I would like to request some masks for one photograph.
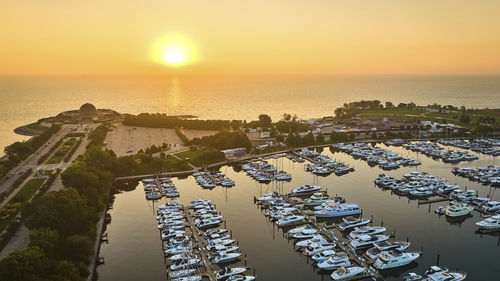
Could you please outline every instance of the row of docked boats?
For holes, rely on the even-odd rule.
[[[459,188],[459,186],[450,184],[444,179],[436,177],[425,172],[414,171],[403,175],[403,177],[399,179],[381,174],[373,182],[378,186],[385,189],[391,189],[392,191],[401,195],[406,195],[414,197],[428,197],[434,195],[435,193],[442,194],[448,194]]]
[[[242,166],[242,169],[251,177],[260,183],[269,183],[272,181],[289,181],[292,179],[291,175],[283,171],[279,171],[276,167],[266,161],[262,160],[255,160],[247,163]]]
[[[167,263],[168,280],[191,281],[198,281],[202,280],[201,269],[204,265],[200,256],[200,253],[188,232],[189,230],[186,226],[186,216],[184,208],[179,201],[175,200],[158,206],[157,211],[157,215],[158,227],[161,233],[163,248]]]
[[[241,267],[228,267],[227,265],[238,261],[242,256],[236,240],[232,238],[230,233],[227,229],[219,228],[223,218],[222,215],[218,215],[214,204],[209,200],[198,199],[191,201],[190,208],[193,210],[191,214],[195,219],[196,226],[201,233],[200,237],[205,241],[203,241],[204,249],[209,253],[207,256],[211,263],[223,267],[221,270],[214,272],[217,280],[244,281],[254,280],[255,276],[247,276],[242,274],[248,269]]]
[[[452,169],[452,173],[459,176],[470,179],[468,180],[479,182],[486,185],[490,185],[494,187],[500,187],[500,166],[494,166],[490,165],[490,166],[481,167],[477,168],[469,168],[471,167],[462,168],[456,167]]]
[[[459,148],[471,150],[475,152],[481,153],[494,156],[500,156],[500,140],[491,138],[488,139],[484,138],[480,138],[476,139],[469,140],[457,139],[441,139],[437,141],[443,145],[453,146]]]
[[[421,162],[415,159],[409,158],[404,157],[398,153],[385,149],[378,147],[365,143],[360,143],[348,144],[340,143],[332,146],[333,150],[345,152],[350,155],[355,159],[361,159],[367,162],[371,166],[378,166],[385,170],[391,170],[400,168],[402,166],[416,166],[421,165]]]
[[[170,178],[166,177],[158,177],[154,178],[150,178],[144,179],[142,181],[145,193],[146,200],[158,200],[163,197],[172,198],[179,197],[180,194]]]
[[[315,266],[323,270],[333,271],[330,276],[334,280],[346,280],[358,276],[366,271],[366,267],[357,266],[353,265],[346,254],[336,249],[337,245],[334,239],[328,237],[321,233],[324,229],[322,231],[310,224],[304,224],[306,221],[306,216],[299,205],[292,203],[276,193],[271,193],[257,199],[256,200],[261,207],[268,210],[263,213],[276,223],[276,225],[284,230],[285,236],[289,239],[293,239],[295,247],[304,254],[315,261]],[[344,200],[340,198],[330,198],[325,194],[320,192],[316,192],[302,202],[321,198],[335,202]],[[307,205],[311,207],[321,205],[322,203],[317,204]],[[301,226],[292,228],[297,225]],[[294,190],[301,189],[300,187]]]
[[[327,156],[308,149],[302,149],[295,152],[300,156],[309,160],[313,164],[308,164],[305,166],[305,170],[314,174],[322,176],[327,176],[333,173],[339,176],[349,173],[354,171],[354,168],[347,165],[345,163],[334,160]]]
[[[468,274],[464,272],[455,272],[449,271],[449,269],[445,267],[439,266],[431,266],[422,276],[413,272],[402,278],[405,281],[458,281],[465,280]]]
[[[471,161],[479,159],[478,155],[462,151],[447,150],[442,147],[438,144],[433,142],[425,141],[419,142],[411,142],[403,147],[408,150],[421,153],[425,155],[434,159],[440,159],[446,163],[459,163],[463,161]]]
[[[216,186],[229,187],[233,187],[236,183],[220,172],[200,171],[198,172],[193,173],[193,176],[198,185],[205,189],[212,189],[216,187]]]

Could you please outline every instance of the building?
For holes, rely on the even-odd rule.
[[[63,112],[54,117],[50,117],[45,121],[54,122],[72,123],[79,122],[96,122],[113,121],[122,118],[121,114],[113,110],[109,109],[97,109],[94,105],[89,103],[85,103],[77,110],[72,110]]]

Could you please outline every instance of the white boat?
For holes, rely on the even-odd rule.
[[[318,191],[322,189],[322,187],[320,186],[302,185],[298,187],[293,189],[292,192],[292,193],[296,195],[305,194]]]
[[[215,253],[224,252],[228,253],[230,252],[234,252],[238,250],[240,248],[237,246],[230,246],[220,245],[216,245],[212,247],[211,246],[211,251]]]
[[[306,225],[298,227],[292,229],[287,232],[287,236],[292,236],[294,234],[300,233],[304,231],[312,230],[316,230],[315,227],[309,224],[306,224]]]
[[[500,229],[500,215],[496,215],[476,223],[476,227],[477,226],[482,230],[489,230]]]
[[[334,280],[341,280],[353,277],[362,273],[366,271],[364,267],[357,267],[353,266],[351,267],[341,267],[339,268],[331,274],[331,278]]]
[[[178,260],[171,264],[170,267],[171,270],[176,270],[185,268],[189,267],[193,267],[197,266],[200,262],[201,260],[196,258],[192,258],[190,259]]]
[[[345,217],[347,218],[343,218],[343,222],[337,226],[339,230],[344,231],[348,230],[352,228],[361,226],[366,225],[371,222],[370,221],[369,219],[360,219],[352,217]]]
[[[196,269],[182,269],[184,270],[170,271],[169,273],[169,277],[171,278],[175,278],[187,276],[196,273]]]
[[[319,235],[315,235],[313,238],[306,240],[300,241],[295,244],[298,247],[306,247],[313,244],[327,244],[328,242],[323,236],[318,234]]]
[[[243,254],[239,253],[233,253],[219,252],[219,253],[213,260],[214,263],[222,263],[232,261],[237,259]]]
[[[213,227],[218,225],[223,222],[219,219],[210,219],[208,220],[204,220],[200,221],[195,225],[199,228],[204,228]]]
[[[374,242],[374,247],[368,249],[364,255],[366,257],[370,259],[375,260],[380,256],[380,254],[388,250],[396,250],[403,251],[407,249],[410,245],[410,243],[408,242],[398,242],[390,243],[386,241],[375,243]]]
[[[203,276],[199,275],[195,275],[193,276],[189,276],[177,278],[171,279],[173,281],[201,281],[203,278]]]
[[[337,253],[326,260],[322,261],[317,264],[317,267],[324,270],[332,270],[337,268],[339,267],[348,266],[352,265],[347,254],[343,253]]]
[[[214,239],[216,240],[211,240],[206,247],[206,249],[210,251],[218,246],[226,246],[231,244],[235,242],[235,240],[231,239]]]
[[[355,227],[353,232],[349,233],[349,237],[354,239],[362,235],[371,235],[378,234],[382,233],[386,231],[386,228],[384,227],[363,226],[359,227]]]
[[[291,237],[297,239],[305,239],[312,238],[316,233],[317,235],[318,231],[317,229],[310,229],[306,230],[301,231],[303,232],[293,234]]]
[[[337,245],[334,243],[328,243],[324,244],[312,244],[307,247],[306,248],[303,253],[307,256],[312,256],[316,254],[320,253],[326,250],[330,250],[334,248]]]
[[[214,272],[216,276],[216,279],[219,280],[225,279],[231,276],[241,274],[247,270],[246,268],[240,267],[232,267],[234,268],[228,267],[226,267],[221,270],[216,272]]]
[[[294,225],[302,223],[305,218],[305,216],[293,215],[287,215],[277,221],[276,224],[280,227],[282,227]]]
[[[422,280],[427,281],[460,281],[465,279],[467,275],[466,273],[453,272],[449,272],[449,271],[446,267],[438,266],[431,266],[425,273],[426,278]]]
[[[398,267],[406,265],[412,262],[417,259],[421,255],[418,253],[406,253],[396,250],[391,251],[382,253],[378,258],[374,264],[374,267],[381,270]]]
[[[255,280],[256,277],[252,276],[248,276],[237,274],[239,275],[234,275],[229,277],[227,280],[228,281],[250,281]]]
[[[357,239],[352,239],[349,245],[350,245],[352,249],[357,250],[364,248],[370,247],[372,246],[374,242],[378,242],[385,241],[389,239],[389,236],[385,235],[361,235],[356,238]]]
[[[332,217],[347,216],[359,214],[361,213],[361,210],[357,204],[348,203],[346,204],[341,204],[334,206],[329,206],[322,210],[317,211],[313,212],[316,217],[322,217],[327,218]]]
[[[281,198],[277,192],[274,192],[266,194],[262,197],[258,198],[257,197],[257,201],[272,201],[278,199],[280,199]]]
[[[458,217],[465,216],[471,213],[474,209],[474,207],[467,204],[456,202],[450,202],[450,203],[446,208],[445,212],[446,216],[451,217]]]
[[[422,276],[412,272],[411,271],[408,275],[403,277],[403,281],[411,281],[422,280],[423,277]]]
[[[174,247],[170,247],[165,250],[165,254],[170,255],[174,255],[184,253],[193,251],[191,246],[176,246]]]
[[[332,256],[336,254],[337,253],[333,250],[326,250],[312,256],[312,259],[317,262],[323,261],[326,260]]]

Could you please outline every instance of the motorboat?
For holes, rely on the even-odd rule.
[[[409,274],[403,277],[403,281],[411,281],[422,280],[423,277],[422,276],[412,272],[409,273]]]
[[[276,224],[280,227],[290,226],[299,224],[303,222],[305,218],[305,216],[295,215],[287,215],[277,221]]]
[[[406,265],[410,263],[419,258],[420,254],[418,253],[408,253],[402,252],[398,250],[390,250],[392,251],[385,252],[380,255],[374,264],[374,267],[381,270],[398,267]]]
[[[315,229],[313,230],[317,229],[313,226],[309,224],[306,224],[306,225],[294,228],[288,231],[287,234],[288,236],[310,230]]]
[[[349,245],[350,245],[352,249],[357,250],[364,248],[366,248],[372,246],[374,242],[378,242],[385,241],[389,239],[389,236],[385,235],[361,235],[356,238],[357,239],[352,239]]]
[[[318,191],[322,189],[322,187],[320,186],[302,185],[298,187],[293,189],[292,192],[293,194],[298,195],[305,194]]]
[[[232,261],[237,259],[243,254],[239,253],[233,253],[219,252],[219,253],[213,260],[214,263],[223,263]]]
[[[475,224],[482,230],[491,230],[500,229],[500,215],[495,215],[478,222]]]
[[[363,253],[364,256],[370,259],[375,260],[380,256],[380,254],[388,250],[393,250],[393,249],[397,250],[402,251],[406,250],[410,245],[410,243],[408,242],[398,242],[390,243],[386,241],[382,241],[384,242],[373,243],[382,246],[375,246],[371,248],[368,249],[364,255]]]
[[[361,210],[357,204],[347,203],[343,204],[341,204],[334,206],[329,206],[323,209],[324,210],[314,211],[314,215],[317,217],[322,217],[326,218],[343,216],[347,216],[359,214],[361,213]]]
[[[240,267],[225,267],[221,270],[216,272],[214,272],[217,280],[221,280],[231,277],[229,276],[237,275],[241,274],[247,270],[246,268]]]
[[[364,267],[360,267],[353,266],[349,267],[341,267],[336,270],[331,274],[331,278],[334,280],[342,280],[353,277],[362,273],[366,270]]]
[[[449,217],[459,217],[469,215],[474,209],[474,207],[464,203],[454,202],[452,201],[446,208],[445,214]]]
[[[206,220],[202,220],[196,223],[196,226],[201,229],[202,228],[214,227],[222,223],[222,220],[218,219],[210,219]]]
[[[318,233],[318,230],[316,229],[309,229],[307,230],[303,230],[302,232],[293,234],[291,236],[287,236],[290,238],[301,239],[306,239],[311,238]]]
[[[196,267],[201,261],[200,259],[194,258],[190,258],[192,259],[188,259],[178,260],[174,262],[170,265],[170,269],[172,270],[176,270],[185,268],[190,267]]]
[[[199,275],[192,275],[194,276],[190,276],[182,277],[174,279],[176,281],[201,281],[203,278],[203,276]]]
[[[438,266],[431,266],[425,273],[426,278],[422,280],[429,281],[458,281],[463,280],[465,279],[467,275],[466,273],[458,272],[450,272],[446,267]]]
[[[190,275],[194,275],[192,274],[196,273],[196,269],[182,269],[184,270],[170,271],[169,273],[169,277],[172,278],[177,278],[186,276]]]
[[[169,247],[163,252],[168,255],[174,255],[183,253],[190,252],[192,251],[192,247],[188,245],[187,246],[183,246],[182,245],[178,246]]]
[[[167,229],[162,231],[162,240],[166,240],[171,238],[177,235],[185,235],[186,232],[183,230],[175,230]]]
[[[228,281],[250,281],[255,280],[256,277],[252,276],[248,276],[237,274],[239,275],[234,275],[229,277],[227,280]]]
[[[277,199],[281,199],[281,198],[277,192],[274,192],[266,194],[264,196],[256,199],[258,201],[272,201]]]
[[[232,246],[218,245],[214,245],[216,246],[211,247],[211,252],[217,254],[220,252],[224,252],[228,253],[237,251],[240,248],[237,246]]]
[[[347,254],[345,253],[337,253],[326,260],[322,261],[317,264],[317,267],[324,270],[331,270],[344,266],[348,266],[352,265]]]
[[[315,235],[313,238],[306,240],[300,241],[295,244],[298,247],[308,247],[309,245],[316,244],[327,244],[328,242],[323,236],[318,234],[319,235]]]
[[[342,231],[345,231],[350,229],[353,228],[365,225],[367,225],[372,220],[366,219],[360,219],[352,217],[345,217],[347,218],[343,218],[343,222],[337,226],[338,229]]]
[[[354,228],[354,232],[353,230],[349,235],[350,238],[354,239],[362,235],[373,235],[382,233],[386,231],[386,228],[384,227],[378,227],[368,226],[364,225],[366,226],[356,227]]]
[[[211,240],[206,247],[206,249],[210,251],[218,246],[226,246],[230,245],[236,241],[232,239],[214,239],[216,240]]]
[[[326,250],[330,250],[334,248],[337,245],[334,243],[328,243],[324,244],[312,244],[307,247],[306,248],[303,252],[306,256],[312,256],[316,254],[320,253]]]
[[[312,259],[317,262],[323,261],[326,260],[332,256],[336,254],[337,253],[333,250],[326,250],[312,256]]]
[[[316,206],[326,202],[331,199],[328,195],[321,193],[320,192],[317,196],[316,193],[308,199],[304,201],[304,206]]]

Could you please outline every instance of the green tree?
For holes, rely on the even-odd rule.
[[[266,114],[260,114],[258,117],[260,126],[263,128],[269,128],[271,126],[272,120],[270,116]]]
[[[316,137],[316,143],[321,144],[323,144],[325,141],[324,137],[322,133],[319,133]]]

